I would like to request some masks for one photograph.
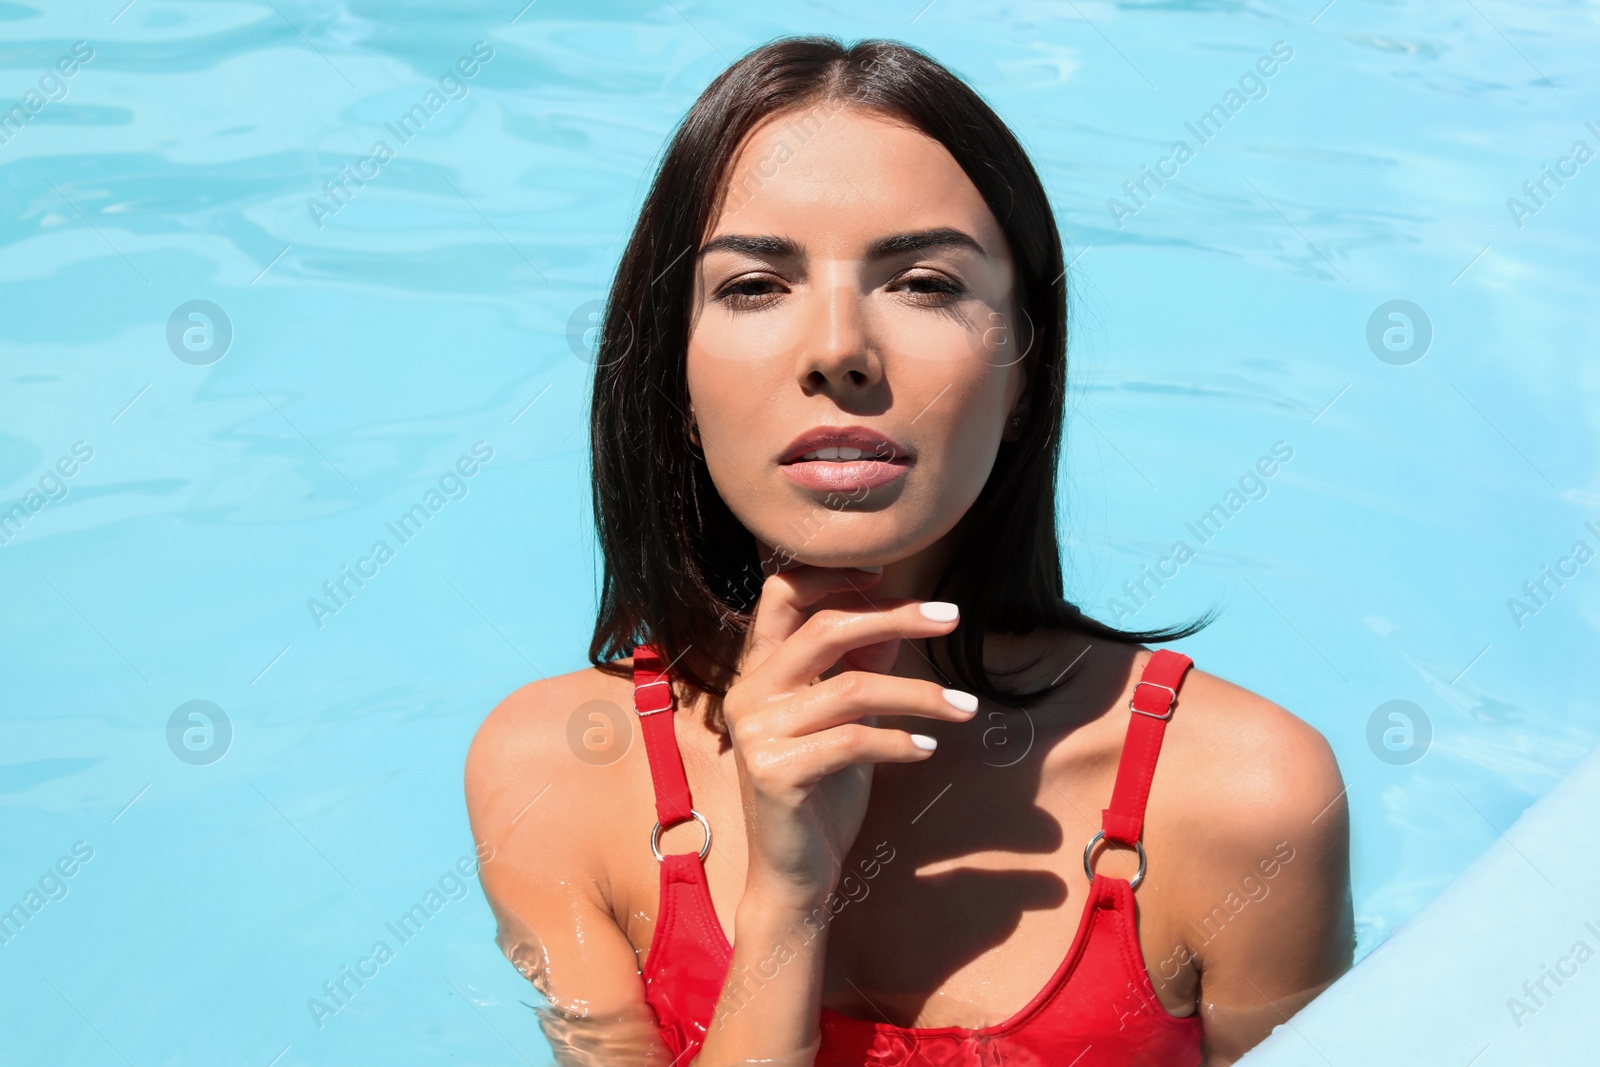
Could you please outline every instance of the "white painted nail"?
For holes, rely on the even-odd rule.
[[[947,688],[942,690],[944,697],[948,703],[960,710],[967,712],[974,712],[978,709],[979,703],[978,698],[974,695],[963,691]]]
[[[934,750],[937,744],[936,739],[928,735],[916,734],[910,734],[911,738],[914,744],[920,749],[928,751]]]
[[[959,616],[959,609],[956,604],[948,602],[931,601],[922,603],[919,610],[929,620],[940,622],[947,622],[956,620]]]

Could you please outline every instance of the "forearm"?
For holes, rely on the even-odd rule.
[[[737,1067],[758,1062],[763,1067],[812,1067],[820,1045],[819,1020],[829,912],[826,901],[771,900],[747,888],[736,911],[733,959],[702,1048],[691,1067]]]

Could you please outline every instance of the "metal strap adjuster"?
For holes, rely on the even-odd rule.
[[[1159,714],[1141,710],[1135,706],[1134,699],[1130,698],[1129,707],[1132,712],[1163,721],[1170,719],[1175,706],[1176,692],[1174,688],[1149,681],[1141,680],[1134,686],[1134,697],[1137,697],[1138,687],[1147,685],[1166,690],[1171,696],[1164,714]]]
[[[691,808],[690,815],[703,827],[705,840],[699,852],[699,858],[703,861],[711,846],[711,829],[708,822],[701,813]],[[658,862],[662,862],[664,858],[659,848],[659,841],[662,830],[662,825],[658,820],[652,829],[650,841],[651,851]]]
[[[636,686],[636,692],[654,686],[668,686],[669,700],[666,706],[645,711],[639,711],[636,704],[635,709],[637,714],[642,717],[661,712],[674,710],[670,682],[668,678],[662,678],[655,681],[640,684]]]
[[[1095,879],[1095,875],[1090,860],[1095,845],[1105,837],[1105,833],[1102,829],[1094,835],[1085,847],[1083,860],[1085,873],[1091,882]],[[1146,871],[1146,855],[1141,843],[1137,839],[1134,843],[1138,858],[1138,870],[1129,882],[1130,889],[1136,889],[1143,879]]]

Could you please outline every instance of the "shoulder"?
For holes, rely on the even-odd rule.
[[[1342,777],[1331,746],[1319,731],[1278,703],[1215,675],[1192,667],[1183,683],[1151,794],[1153,814],[1158,790],[1166,789],[1160,814],[1174,923],[1203,976],[1206,1028],[1221,1048],[1240,1034],[1250,1037],[1239,1050],[1258,1040],[1283,1017],[1262,1007],[1263,996],[1290,1013],[1348,968],[1355,948],[1350,886],[1348,806]]]
[[[614,872],[606,850],[625,821],[649,809],[637,783],[641,753],[634,752],[624,708],[631,700],[630,680],[589,668],[525,684],[499,702],[478,727],[467,754],[464,775],[468,816],[480,857],[479,880],[497,924],[496,941],[512,963],[563,1017],[614,1020],[604,1027],[562,1035],[556,1051],[575,1051],[594,1042],[631,1046],[641,1040],[628,1020],[642,1019],[644,995],[636,949],[629,940],[614,905]]]
[[[1177,706],[1169,731],[1174,768],[1184,780],[1191,805],[1189,809],[1209,825],[1208,839],[1255,842],[1273,834],[1294,831],[1298,836],[1327,819],[1337,824],[1334,808],[1342,809],[1344,785],[1332,748],[1320,732],[1292,712],[1263,696],[1196,666],[1190,668],[1180,688]]]
[[[529,682],[502,699],[480,723],[468,750],[466,768],[468,784],[483,784],[484,779],[529,755],[545,754],[546,749],[563,741],[567,718],[579,705],[615,694],[618,681],[592,667]]]
[[[480,850],[491,849],[499,862],[491,866],[508,881],[527,875],[540,865],[550,872],[582,862],[583,849],[606,835],[596,822],[606,818],[605,796],[617,796],[616,784],[625,777],[622,760],[607,761],[604,749],[612,743],[627,747],[629,724],[623,716],[632,690],[628,681],[591,667],[525,684],[501,700],[480,724],[468,748],[464,769],[464,791],[469,819]],[[571,864],[553,864],[551,860],[565,857]]]
[[[596,673],[590,668],[527,683],[500,700],[478,726],[468,750],[465,765],[465,782],[469,806],[484,806],[505,778],[519,769],[544,762],[540,757],[551,755],[551,747],[559,741],[562,710],[585,698],[593,689],[594,681],[586,676]]]
[[[1197,956],[1213,961],[1232,954],[1264,968],[1270,958],[1280,970],[1322,979],[1348,964],[1351,945],[1348,806],[1342,777],[1331,746],[1319,731],[1274,701],[1208,672],[1191,667],[1183,683],[1151,794],[1153,818],[1158,790],[1163,797],[1158,816],[1177,880],[1173,902],[1192,929],[1202,931]],[[1242,927],[1253,933],[1213,938],[1219,918],[1231,916],[1248,901],[1254,918]]]

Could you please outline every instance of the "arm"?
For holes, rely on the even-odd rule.
[[[585,1067],[598,1063],[631,1067],[705,1067],[759,1063],[764,1067],[810,1067],[818,1050],[821,980],[827,940],[827,897],[805,892],[768,892],[748,884],[735,913],[733,958],[703,1046],[694,1060],[673,1060],[646,999],[638,958],[595,877],[607,835],[596,832],[596,784],[581,777],[597,769],[573,760],[563,737],[542,725],[564,721],[550,711],[578,705],[585,697],[558,677],[527,685],[500,704],[479,728],[466,757],[465,787],[468,816],[481,856],[479,878],[497,922],[497,945],[549,1004],[538,1009],[541,1028],[558,1064]]]
[[[774,897],[747,885],[736,912],[733,959],[702,1048],[691,1062],[692,1067],[727,1067],[758,1063],[765,1067],[811,1067],[820,1048],[820,996],[827,937],[825,929],[819,930],[812,912],[827,917],[822,900],[812,904],[798,898]]]
[[[505,955],[549,1003],[539,1010],[539,1022],[558,1064],[587,1065],[596,1063],[665,1066],[671,1061],[647,1002],[633,946],[616,922],[594,878],[597,838],[591,809],[592,793],[572,777],[576,770],[594,770],[573,760],[555,731],[539,728],[552,708],[573,706],[559,678],[531,684],[506,699],[481,725],[468,752],[465,771],[466,804],[474,838],[484,859],[478,875],[498,925],[496,941]]]
[[[946,635],[958,622],[954,611],[923,612],[918,601],[825,610],[819,606],[835,594],[860,604],[860,590],[882,575],[798,567],[766,581],[739,677],[723,701],[739,778],[749,858],[745,888],[736,911],[732,961],[695,1067],[810,1067],[820,1047],[820,1010],[829,899],[867,808],[874,763],[918,761],[931,755],[904,730],[876,726],[878,715],[916,716],[961,722],[971,720],[977,702],[924,680],[889,676],[900,639]],[[501,949],[551,1003],[541,1022],[560,1063],[663,1064],[672,1061],[647,1002],[636,955],[596,880],[608,835],[595,832],[597,809],[609,791],[566,751],[562,717],[548,710],[578,706],[583,696],[560,677],[525,686],[486,718],[467,755],[466,788],[469,814],[480,849],[494,857],[480,866],[480,878],[499,923]],[[845,672],[816,681],[842,664]]]
[[[733,962],[695,1067],[810,1067],[821,1047],[820,1014],[830,900],[865,813],[875,763],[925,760],[932,749],[917,746],[908,732],[877,725],[879,715],[894,714],[968,722],[978,701],[956,702],[934,682],[888,676],[901,639],[949,633],[958,619],[954,611],[923,612],[918,601],[873,602],[859,592],[882,575],[803,566],[767,578],[739,674],[723,702],[740,788],[749,856],[745,888],[737,911]],[[822,608],[841,597],[853,606],[848,610]],[[845,671],[817,682],[843,664]]]
[[[1204,1024],[1207,1067],[1226,1067],[1281,1025],[1349,968],[1355,947],[1349,879],[1348,809],[1340,774],[1329,745],[1317,731],[1280,708],[1258,698],[1263,712],[1237,740],[1237,750],[1248,755],[1248,768],[1241,764],[1231,795],[1209,816],[1213,825],[1232,828],[1215,853],[1213,900],[1194,897],[1195,929],[1215,930],[1215,935],[1194,950],[1201,974],[1200,1009]],[[1231,915],[1225,927],[1204,925],[1206,915]]]

